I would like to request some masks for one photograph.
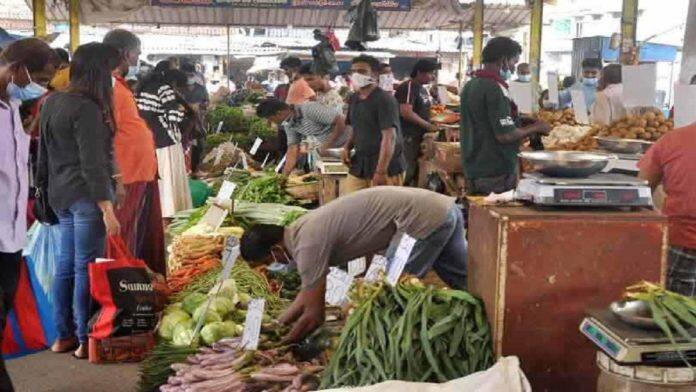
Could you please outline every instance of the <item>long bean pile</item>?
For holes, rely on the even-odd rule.
[[[270,315],[274,316],[283,309],[285,305],[277,294],[272,292],[268,281],[264,275],[253,269],[244,261],[238,260],[233,268],[231,272],[231,276],[235,281],[239,291],[248,294],[253,298],[264,298],[266,303],[265,308]]]
[[[396,287],[358,282],[352,294],[356,307],[348,319],[341,335],[339,344],[322,379],[321,388],[370,385],[388,380],[398,380],[422,382],[443,382],[486,369],[493,363],[490,332],[481,301],[463,291],[426,287],[416,279],[400,282]]]
[[[173,363],[182,362],[189,356],[195,354],[199,350],[195,347],[179,346],[174,346],[166,342],[160,342],[154,348],[150,355],[141,362],[140,367],[140,379],[138,387],[138,392],[150,392],[158,390],[159,386],[166,383],[169,376],[175,373],[170,367]]]

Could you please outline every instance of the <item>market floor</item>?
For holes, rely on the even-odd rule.
[[[16,392],[85,392],[89,391],[120,392],[135,392],[138,380],[138,364],[120,364],[94,365],[85,360],[77,360],[69,354],[56,354],[48,351],[38,353],[5,362]]]

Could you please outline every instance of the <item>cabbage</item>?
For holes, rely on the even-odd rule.
[[[199,319],[203,318],[203,324],[207,324],[213,322],[222,321],[221,316],[213,309],[212,305],[208,307],[206,312],[206,307],[207,303],[205,302],[194,311],[192,319],[195,323],[198,323]]]
[[[167,306],[164,310],[164,313],[165,315],[178,310],[183,310],[182,303],[180,302],[176,302],[178,303],[171,304]]]
[[[243,293],[239,293],[239,300],[242,306],[247,307],[252,298],[249,294],[245,293],[241,292]]]
[[[181,323],[189,322],[190,324],[191,319],[188,313],[182,310],[172,310],[168,313],[166,313],[162,320],[159,330],[159,336],[167,340],[171,340],[174,330],[175,326]]]
[[[210,308],[214,309],[216,313],[223,317],[233,310],[235,305],[230,298],[219,296],[215,296],[211,301]]]
[[[182,307],[187,313],[192,314],[200,305],[202,303],[207,299],[207,295],[200,293],[193,293],[186,296],[182,302]]]
[[[201,337],[204,343],[210,345],[224,338],[237,336],[237,325],[229,320],[224,322],[213,322],[206,325],[202,328],[201,333]]]
[[[193,339],[194,335],[194,325],[190,322],[183,322],[179,323],[174,327],[172,344],[176,346],[181,346],[198,345],[198,338]]]
[[[209,291],[208,295],[218,295],[226,297],[232,300],[234,304],[238,303],[239,299],[236,285],[235,280],[231,278],[217,284]]]

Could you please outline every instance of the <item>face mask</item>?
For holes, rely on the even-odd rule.
[[[353,73],[351,76],[351,81],[354,87],[358,89],[368,86],[374,83],[374,82],[371,76],[365,75],[358,73]]]
[[[394,76],[391,74],[385,74],[379,76],[379,87],[384,90],[389,92],[393,91],[394,80]]]
[[[47,92],[46,88],[32,81],[28,72],[25,68],[29,82],[26,86],[20,87],[14,83],[13,78],[7,87],[7,94],[11,97],[23,101],[27,101],[39,98]]]
[[[598,79],[596,78],[583,78],[583,84],[587,86],[597,86],[598,82]]]
[[[518,80],[521,82],[530,82],[531,80],[531,74],[521,74],[520,76],[519,74]]]
[[[135,79],[137,76],[139,71],[139,67],[137,66],[129,66],[128,68],[128,72],[125,77],[127,79]]]
[[[500,75],[500,76],[502,79],[507,81],[508,80],[511,78],[512,74],[510,70],[502,70],[501,68]]]
[[[194,85],[196,81],[196,78],[194,77],[188,77],[187,80],[187,84],[190,85]]]

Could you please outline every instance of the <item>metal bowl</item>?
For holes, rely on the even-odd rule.
[[[614,302],[610,305],[610,309],[614,315],[624,322],[638,328],[654,330],[659,330],[660,328],[654,321],[652,318],[652,312],[649,306],[646,302],[638,300],[625,300]]]
[[[597,140],[599,147],[607,151],[618,153],[631,154],[636,154],[645,153],[653,143],[648,141],[633,139],[625,139],[609,137],[603,137],[599,136],[594,138]]]
[[[586,177],[599,172],[606,167],[609,161],[617,157],[607,154],[570,151],[527,151],[518,153],[519,157],[533,166],[534,170],[551,177],[571,178]]]

